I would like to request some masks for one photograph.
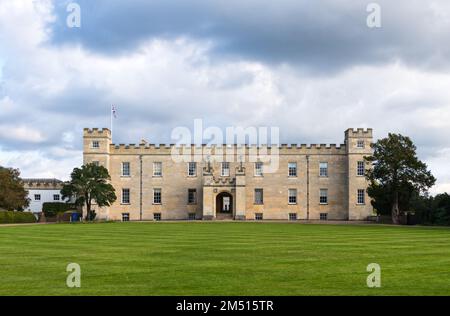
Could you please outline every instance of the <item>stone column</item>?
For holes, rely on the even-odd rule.
[[[235,220],[245,220],[246,218],[246,194],[245,189],[246,191],[245,184],[246,186],[245,175],[245,167],[240,166],[236,170],[236,188],[235,193],[236,203]]]

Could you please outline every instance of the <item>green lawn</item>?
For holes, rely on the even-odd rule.
[[[59,224],[6,227],[0,227],[0,295],[414,295],[450,295],[450,228],[399,227],[368,225],[313,225],[292,223],[210,222],[196,222],[176,223],[147,223]],[[81,265],[81,288],[66,288],[66,265],[72,261]],[[366,287],[367,265],[372,262],[381,264],[382,287],[377,289]]]

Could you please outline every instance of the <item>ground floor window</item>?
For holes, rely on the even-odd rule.
[[[153,204],[162,204],[162,195],[161,190],[160,188],[156,188],[154,189],[153,190]]]
[[[255,213],[255,220],[263,220],[263,213]]]
[[[40,201],[41,199],[41,195],[39,194],[35,194],[34,197],[35,202],[36,201]]]
[[[263,198],[263,189],[255,189],[254,194],[254,204],[261,205],[259,204],[263,204],[264,199]]]
[[[196,220],[196,213],[189,213],[188,215],[188,219],[191,220]]]
[[[196,204],[197,202],[197,194],[196,189],[188,189],[188,204]]]
[[[124,222],[128,222],[129,220],[129,213],[122,213],[122,221]]]
[[[297,204],[297,190],[295,189],[289,189],[288,192],[288,204]]]
[[[289,219],[290,221],[294,221],[297,220],[297,213],[289,213]]]
[[[53,200],[56,201],[60,201],[60,195],[59,194],[55,194],[54,196],[53,194]]]
[[[320,220],[327,220],[328,214],[329,213],[320,213]]]
[[[365,190],[363,189],[358,189],[357,192],[357,204],[365,204]]]
[[[161,213],[155,213],[154,212],[153,217],[155,221],[160,221],[161,219]]]
[[[326,189],[320,189],[320,193],[319,202],[321,204],[327,204],[328,202],[328,190]]]

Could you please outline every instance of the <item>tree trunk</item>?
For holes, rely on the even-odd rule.
[[[394,200],[392,206],[392,222],[397,225],[400,223],[399,199],[398,192],[395,192],[394,196]]]

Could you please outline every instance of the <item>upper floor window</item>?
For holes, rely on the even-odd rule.
[[[230,166],[229,162],[222,162],[221,171],[221,175],[224,176],[229,176],[230,174]]]
[[[263,189],[255,189],[254,203],[257,204],[263,204]]]
[[[365,190],[363,189],[358,189],[357,192],[357,204],[365,204]]]
[[[122,162],[122,176],[130,176],[130,163],[128,162]]]
[[[196,162],[189,162],[188,165],[188,176],[196,176]]]
[[[100,144],[99,141],[95,140],[93,141],[92,142],[92,148],[100,148]]]
[[[54,194],[53,196],[53,200],[56,201],[60,201],[60,195],[58,194]]]
[[[127,188],[123,188],[122,191],[122,204],[130,204],[130,189]]]
[[[262,176],[263,174],[263,163],[261,162],[256,162],[255,165],[255,176]]]
[[[196,204],[197,202],[197,196],[196,192],[197,193],[196,189],[188,189],[188,204]]]
[[[364,176],[365,172],[365,168],[364,161],[358,161],[357,164],[357,176]]]
[[[92,165],[93,164],[98,167],[100,165],[99,161],[92,161]]]
[[[320,195],[319,200],[320,204],[328,204],[328,189],[320,189]]]
[[[288,164],[288,176],[291,177],[297,177],[297,163],[295,162],[291,162],[289,163]]]
[[[297,202],[297,190],[295,189],[289,189],[288,192],[288,204],[296,204]]]
[[[35,202],[36,201],[40,201],[41,199],[41,195],[39,194],[35,194],[34,197]]]
[[[321,177],[328,177],[328,163],[326,162],[320,162],[319,171],[320,178]]]
[[[363,148],[365,147],[365,143],[364,140],[359,139],[358,141],[357,139],[357,148]]]
[[[154,162],[153,165],[153,176],[160,177],[162,176],[162,162]]]
[[[156,204],[162,204],[162,192],[160,188],[156,188],[154,189],[153,190],[153,203]]]

